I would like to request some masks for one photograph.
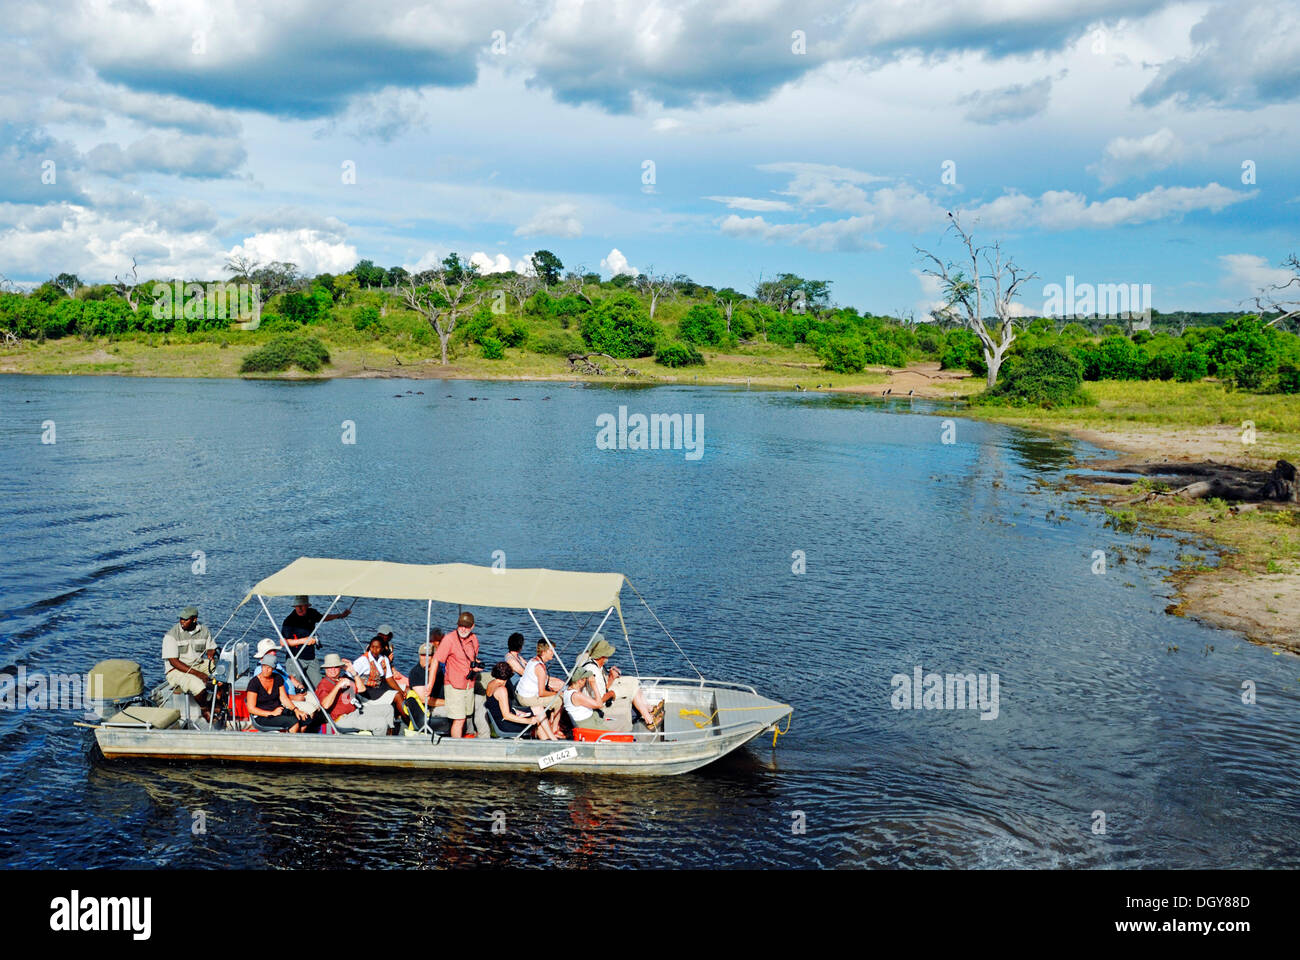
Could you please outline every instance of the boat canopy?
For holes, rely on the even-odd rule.
[[[594,612],[617,608],[621,616],[619,597],[625,576],[618,573],[594,573],[533,569],[499,569],[462,563],[420,564],[302,557],[256,584],[241,602],[240,607],[255,596],[269,597],[305,594],[391,599],[429,600],[471,606],[581,612]]]

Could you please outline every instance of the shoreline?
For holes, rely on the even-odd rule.
[[[77,341],[41,369],[33,369],[36,353],[10,349],[0,354],[0,374],[132,376],[303,382],[340,379],[431,380],[478,380],[494,382],[591,383],[631,386],[691,385],[757,389],[814,391],[852,396],[952,401],[959,416],[1029,429],[1084,442],[1121,456],[1103,456],[1078,464],[1081,469],[1123,472],[1125,465],[1209,461],[1267,469],[1277,459],[1300,460],[1300,431],[1266,434],[1248,451],[1233,423],[1155,422],[1154,409],[1178,406],[1174,399],[1139,399],[1137,416],[1095,408],[1054,411],[964,405],[959,402],[983,387],[982,379],[939,369],[937,362],[913,364],[904,369],[869,368],[856,375],[837,375],[794,357],[706,354],[717,372],[688,367],[686,373],[656,367],[652,361],[626,361],[638,377],[586,374],[567,368],[565,358],[530,356],[499,361],[465,358],[443,367],[436,358],[404,359],[390,351],[338,349],[329,368],[313,375],[299,371],[259,376],[238,375],[237,364],[244,351],[221,349],[209,343],[156,346],[134,343],[124,356],[120,347],[131,342]],[[1130,503],[1128,487],[1075,478],[1066,483],[1107,514],[1122,514],[1133,527],[1193,536],[1206,542],[1219,559],[1215,567],[1184,565],[1168,573],[1177,600],[1167,612],[1243,634],[1250,641],[1300,654],[1300,512],[1238,512],[1210,500],[1186,504]],[[170,360],[189,370],[160,374],[157,362]],[[146,352],[149,362],[136,367],[133,360]],[[389,366],[374,364],[392,356]],[[1293,524],[1277,522],[1287,515]]]

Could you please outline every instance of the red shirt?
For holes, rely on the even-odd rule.
[[[330,709],[330,715],[332,719],[337,720],[356,710],[352,702],[353,696],[353,688],[348,688],[339,693]],[[315,691],[317,699],[323,703],[328,695],[341,680],[332,680],[327,676],[321,680]]]
[[[456,629],[444,635],[438,645],[435,662],[445,663],[446,684],[458,690],[465,690],[470,684],[469,676],[471,661],[478,656],[479,644],[477,636],[472,631],[468,637],[462,639]]]

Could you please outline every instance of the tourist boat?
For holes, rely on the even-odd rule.
[[[108,661],[92,671],[93,708],[89,724],[104,758],[157,758],[186,761],[290,762],[396,768],[664,775],[685,773],[707,765],[769,731],[773,740],[789,726],[792,707],[759,695],[751,686],[733,682],[662,676],[637,677],[650,704],[664,700],[664,720],[659,730],[600,735],[595,741],[542,741],[495,735],[495,731],[478,730],[473,738],[454,738],[436,733],[390,736],[271,733],[245,729],[233,718],[210,728],[192,699],[162,683],[145,693],[138,666],[129,661]],[[626,577],[617,573],[592,573],[538,569],[500,569],[456,563],[430,565],[302,557],[253,586],[236,611],[256,598],[278,638],[279,630],[266,599],[304,594],[334,597],[326,615],[346,596],[390,600],[425,601],[427,626],[432,624],[434,601],[470,608],[525,609],[543,638],[556,649],[537,618],[536,611],[586,613],[589,621],[604,613],[594,637],[615,613],[624,638],[623,650],[632,650],[619,600]],[[232,703],[242,697],[250,676],[248,646],[242,639],[221,644],[216,674],[226,685]],[[665,627],[664,631],[689,665],[690,661]],[[289,665],[303,678],[301,667],[291,655]]]

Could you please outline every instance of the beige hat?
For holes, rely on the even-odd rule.
[[[606,640],[602,634],[597,633],[593,637],[593,641],[589,650],[589,656],[594,659],[611,656],[615,651],[615,647]]]
[[[277,651],[279,647],[279,643],[275,640],[270,638],[263,638],[258,644],[254,658],[259,661],[268,653]]]
[[[326,669],[336,667],[343,667],[343,661],[339,654],[335,653],[329,653],[325,655],[322,664],[322,668]]]

